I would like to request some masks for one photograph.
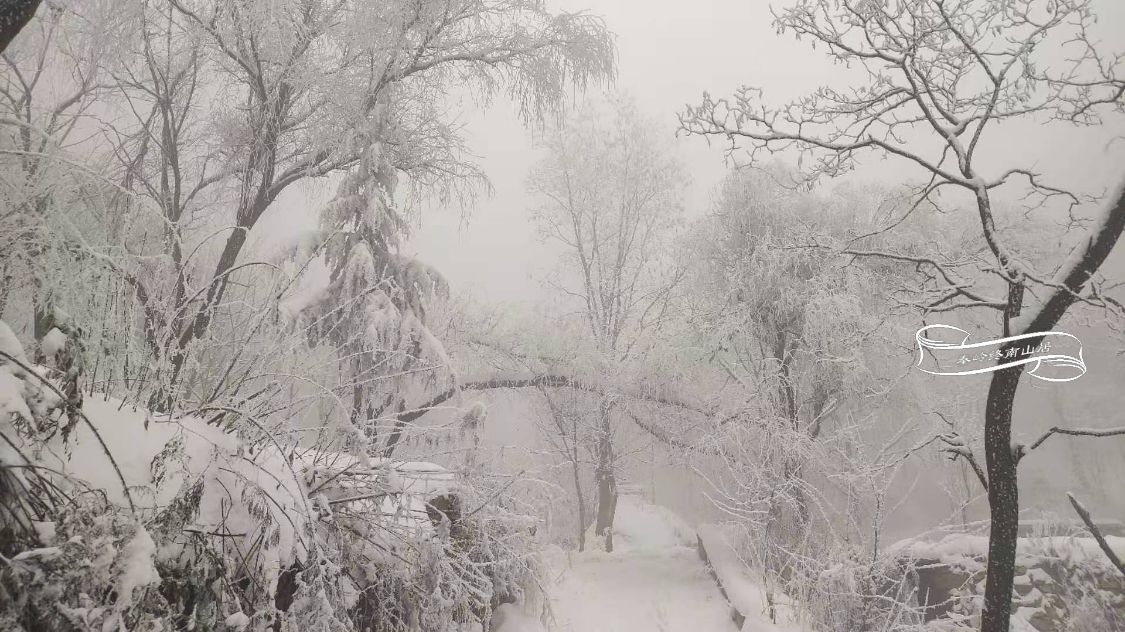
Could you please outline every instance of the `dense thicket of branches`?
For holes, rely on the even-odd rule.
[[[511,99],[529,124],[557,115],[571,92],[613,78],[613,41],[600,18],[552,12],[536,0],[427,0],[421,2],[138,0],[58,4],[40,10],[3,54],[0,93],[0,303],[5,345],[19,338],[32,353],[1,359],[0,470],[5,556],[50,548],[55,537],[35,525],[52,525],[62,542],[83,537],[93,547],[27,555],[1,570],[2,624],[35,629],[65,625],[263,628],[272,624],[313,629],[446,629],[451,623],[487,625],[491,609],[533,580],[523,516],[501,510],[497,482],[474,459],[482,412],[473,408],[438,440],[467,509],[455,529],[407,516],[418,509],[386,460],[404,429],[384,433],[409,407],[451,387],[454,368],[430,326],[448,293],[440,273],[399,253],[407,207],[425,196],[447,204],[465,203],[488,183],[466,150],[451,97]],[[124,473],[100,497],[42,454],[76,455],[75,475],[90,476],[85,434],[102,429],[104,454]],[[123,454],[113,439],[123,423],[139,440]],[[115,489],[144,498],[131,512],[118,506]],[[184,552],[174,561],[149,559],[167,548]],[[158,436],[168,439],[155,455],[144,452]],[[4,45],[14,23],[4,12]]]

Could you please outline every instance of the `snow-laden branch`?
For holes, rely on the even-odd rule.
[[[1072,304],[1081,299],[1086,285],[1111,252],[1125,228],[1125,179],[1123,179],[1109,200],[1098,221],[1088,234],[1071,252],[1070,256],[1054,275],[1049,284],[1052,289],[1038,305],[1025,309],[1021,316],[1012,319],[1010,335],[1044,332],[1052,328]]]
[[[947,445],[940,450],[948,454],[951,461],[955,461],[960,458],[966,461],[971,467],[985,491],[988,491],[988,482],[986,474],[979,464],[970,448],[958,434],[954,432],[947,434],[939,435],[939,439]]]
[[[612,392],[605,384],[564,375],[540,375],[526,378],[496,378],[488,380],[468,382],[453,387],[435,396],[421,406],[398,414],[391,433],[388,437],[383,456],[388,458],[392,456],[407,425],[435,409],[464,391],[478,391],[504,389],[543,388],[565,388],[602,395],[608,395]],[[640,393],[631,393],[626,396],[639,400],[703,415],[709,415],[709,412],[691,403],[672,398]]]

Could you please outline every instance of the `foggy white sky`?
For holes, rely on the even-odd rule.
[[[676,129],[676,114],[687,103],[696,103],[704,90],[724,96],[744,84],[762,87],[771,102],[783,101],[838,78],[842,71],[806,43],[775,32],[768,2],[753,0],[650,0],[557,0],[552,5],[567,11],[585,10],[603,16],[617,37],[619,72],[616,88],[631,93],[647,116],[659,121],[671,138]],[[481,199],[464,219],[458,208],[426,208],[417,219],[418,225],[405,250],[438,267],[456,290],[469,291],[483,300],[513,305],[539,302],[548,296],[539,279],[556,265],[554,254],[538,241],[528,211],[533,201],[525,192],[526,171],[538,156],[528,132],[521,126],[511,105],[502,98],[486,111],[472,108],[464,115],[471,149],[479,155],[495,189],[493,196]],[[1125,128],[1075,131],[1062,126],[1048,130],[1027,126],[994,132],[1004,139],[1002,157],[1029,156],[1028,165],[1065,183],[1098,192],[1119,177],[1125,154],[1125,140],[1110,147],[1108,140],[1123,133]],[[693,180],[687,201],[689,215],[704,213],[710,193],[725,171],[719,147],[711,148],[700,138],[680,139],[674,145]],[[1125,1],[1101,0],[1098,4],[1103,35],[1114,50],[1125,46]],[[899,179],[919,175],[892,161],[869,166],[863,177]]]

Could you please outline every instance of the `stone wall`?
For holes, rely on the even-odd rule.
[[[1083,537],[1020,538],[1013,598],[1013,612],[1039,632],[1069,632],[1073,630],[1125,630],[1125,576],[1105,559],[1093,538]],[[924,605],[926,621],[942,619],[973,624],[979,614],[984,592],[986,538],[980,536],[954,535],[937,542],[913,541],[897,545],[904,570],[914,578],[920,605]],[[1125,538],[1109,538],[1114,549],[1125,549]]]

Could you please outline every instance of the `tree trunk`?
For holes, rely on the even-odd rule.
[[[6,261],[0,269],[0,320],[2,320],[6,307],[9,294],[12,287],[13,276],[10,272],[10,263]]]
[[[798,432],[802,431],[796,388],[792,374],[797,343],[790,340],[785,332],[781,332],[774,350],[779,362],[779,378],[778,383],[779,395],[785,410],[785,414],[793,431]],[[803,537],[809,516],[807,502],[803,489],[800,483],[803,468],[800,456],[785,454],[782,465],[784,482],[793,484],[791,496],[794,506],[796,525],[802,532],[796,535]],[[815,438],[809,428],[808,433]]]
[[[573,464],[576,494],[578,519],[577,531],[578,547],[579,552],[585,551],[585,544],[587,521],[584,496],[581,486],[578,464],[575,461]]]
[[[10,0],[0,4],[0,52],[4,51],[15,37],[28,23],[34,15],[42,0]]]
[[[605,536],[605,549],[608,553],[613,551],[612,529],[617,501],[616,483],[614,473],[611,470],[599,473],[598,488],[598,510],[595,531],[596,535]]]
[[[1018,457],[1011,444],[1011,426],[1013,405],[1023,367],[1017,366],[996,371],[991,382],[986,405],[985,434],[985,451],[988,479],[988,496],[991,518],[984,607],[981,622],[981,632],[1007,632],[1009,628],[1018,532],[1019,506],[1017,476]]]
[[[808,526],[810,518],[807,499],[801,483],[803,479],[803,464],[799,457],[786,456],[784,467],[784,476],[786,483],[793,485],[791,495],[794,506],[795,525],[800,531],[794,535],[803,538],[805,530]]]
[[[585,500],[581,482],[579,454],[578,453],[578,433],[577,422],[576,418],[572,425],[572,450],[571,459],[576,495],[578,519],[577,533],[578,541],[578,548],[579,552],[585,551],[587,521]]]
[[[612,528],[617,498],[615,476],[612,469],[603,470],[599,467],[598,480],[598,509],[595,530],[596,535],[603,535],[606,529]]]
[[[596,474],[598,489],[598,507],[595,528],[595,534],[601,536],[606,535],[606,551],[611,552],[613,547],[612,540],[612,530],[617,500],[616,478],[614,470],[612,436],[610,420],[610,405],[604,399],[599,412],[598,464]]]

